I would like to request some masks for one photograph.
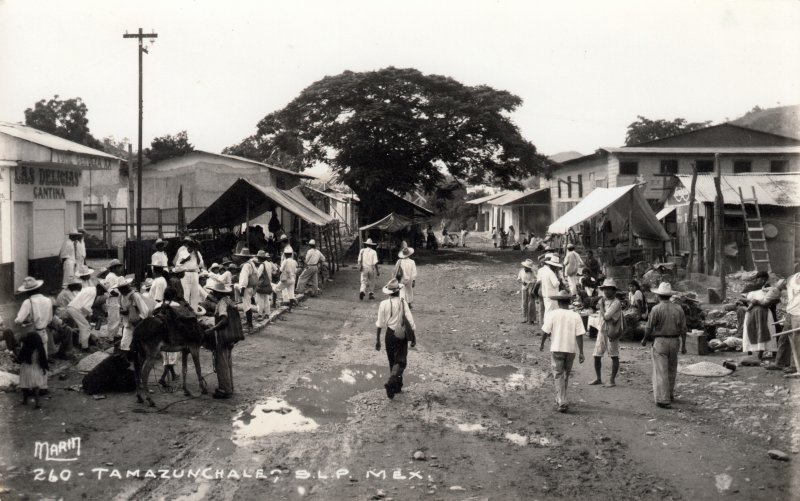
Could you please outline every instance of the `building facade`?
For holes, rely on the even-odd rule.
[[[47,289],[59,288],[61,284],[61,266],[59,253],[67,232],[83,227],[83,206],[90,179],[89,173],[119,171],[120,159],[102,152],[23,125],[0,122],[0,301],[9,299],[26,275],[32,275],[45,280]]]

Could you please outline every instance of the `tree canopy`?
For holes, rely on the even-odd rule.
[[[51,99],[47,100],[43,99],[35,103],[34,108],[27,108],[24,112],[26,125],[93,148],[101,149],[103,144],[90,133],[87,116],[88,108],[80,97],[63,100],[59,99],[57,94]]]
[[[689,132],[707,127],[711,125],[712,121],[696,122],[687,122],[687,120],[682,118],[677,118],[671,121],[662,119],[655,120],[651,120],[642,116],[637,116],[637,120],[628,125],[625,143],[628,146],[661,139],[685,132]]]
[[[509,116],[523,101],[511,93],[486,86],[466,86],[449,77],[423,74],[419,70],[390,68],[360,73],[347,71],[339,75],[326,77],[309,86],[284,108],[268,115],[258,123],[256,134],[224,151],[265,162],[280,162],[284,167],[298,169],[309,167],[321,162],[329,165],[339,179],[358,193],[362,200],[371,193],[389,188],[403,194],[418,188],[431,192],[444,181],[447,174],[466,184],[483,184],[512,189],[522,187],[518,180],[542,171],[550,162],[530,142],[524,139]]]
[[[166,135],[154,138],[150,148],[145,149],[144,154],[149,158],[152,163],[183,155],[194,150],[194,146],[189,142],[187,133],[185,130],[173,135]]]

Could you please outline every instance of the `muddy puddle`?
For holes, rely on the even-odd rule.
[[[321,424],[346,420],[348,412],[348,405],[347,400],[356,395],[374,390],[384,391],[384,384],[388,378],[388,367],[376,365],[355,365],[301,377],[296,387],[286,392],[285,399],[304,414]],[[404,377],[404,385],[425,380],[431,376],[427,375],[410,374]]]
[[[233,442],[239,445],[251,439],[276,433],[299,432],[311,431],[319,427],[319,423],[305,415],[298,408],[291,405],[285,400],[277,398],[269,398],[265,401],[257,404],[253,408],[249,408],[236,414],[233,419]]]
[[[485,365],[478,366],[472,365],[466,368],[466,371],[484,376],[498,382],[502,382],[506,390],[513,390],[522,389],[527,386],[539,386],[546,377],[546,373],[539,370],[528,368],[523,369],[510,365],[491,366]]]

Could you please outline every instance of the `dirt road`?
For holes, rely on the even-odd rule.
[[[387,375],[385,353],[374,351],[376,301],[357,300],[357,273],[352,267],[339,272],[322,297],[310,299],[279,321],[247,338],[234,349],[235,398],[227,401],[155,390],[156,410],[140,406],[133,395],[109,395],[103,400],[66,390],[82,378],[70,371],[66,380],[51,380],[51,396],[39,411],[17,405],[18,393],[0,394],[4,425],[0,431],[0,499],[351,499],[716,499],[721,496],[742,499],[796,499],[800,490],[800,441],[798,384],[759,368],[744,368],[725,378],[695,378],[679,375],[678,404],[671,410],[657,409],[652,402],[648,354],[636,343],[623,346],[621,375],[616,388],[586,386],[592,376],[591,341],[586,344],[587,363],[575,367],[569,391],[573,406],[569,414],[555,413],[548,352],[541,352],[533,327],[520,324],[516,277],[520,253],[465,249],[416,256],[420,272],[413,313],[418,326],[418,348],[410,352],[405,391],[389,401],[382,387]],[[63,445],[50,459],[77,458],[73,461],[48,461],[34,456],[37,441]],[[787,452],[790,461],[769,459],[770,448]],[[210,372],[210,354],[203,352],[204,373]],[[198,389],[190,367],[189,388]],[[72,438],[80,438],[79,456],[74,449]],[[683,356],[681,364],[702,359]],[[420,450],[424,459],[411,457]],[[216,377],[207,378],[214,389]]]

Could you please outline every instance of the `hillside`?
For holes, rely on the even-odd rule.
[[[752,111],[737,119],[731,122],[734,124],[784,136],[796,138],[800,139],[800,105],[789,105],[756,111]]]

